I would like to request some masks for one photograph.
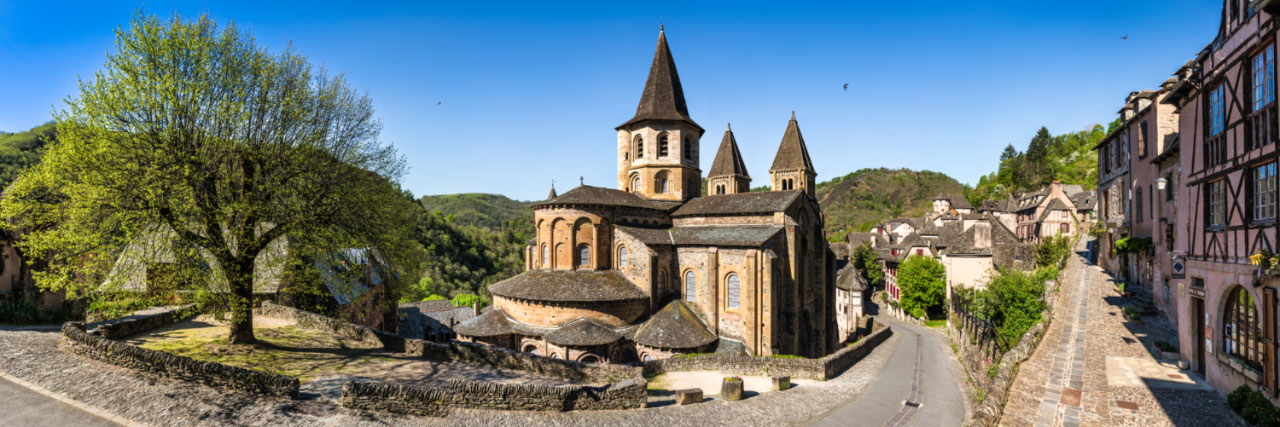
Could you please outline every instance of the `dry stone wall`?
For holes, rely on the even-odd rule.
[[[603,383],[614,383],[628,379],[641,377],[642,368],[633,366],[603,363],[592,364],[546,357],[483,344],[454,341],[443,343],[414,339],[407,339],[406,344],[406,353],[430,360],[445,361],[454,360],[482,364],[499,368],[531,372],[563,378],[569,381]]]
[[[717,354],[681,356],[665,359],[643,362],[644,375],[654,375],[668,372],[685,371],[711,370],[737,375],[770,376],[783,375],[800,378],[823,380],[833,378],[862,359],[881,343],[892,335],[892,329],[882,326],[878,330],[852,345],[845,347],[834,353],[819,359],[793,358],[781,358],[761,356],[727,355]]]
[[[68,322],[62,326],[64,348],[76,354],[103,362],[165,377],[197,382],[208,385],[262,394],[293,397],[297,394],[301,382],[295,377],[266,373],[210,362],[203,362],[163,352],[146,349],[87,333],[83,322]]]
[[[639,377],[607,386],[597,387],[577,385],[557,386],[453,381],[434,387],[426,387],[375,382],[351,381],[343,385],[341,404],[343,408],[382,411],[432,416],[445,416],[453,408],[466,408],[508,410],[553,411],[613,409],[630,409],[643,407],[647,398],[646,382]]]
[[[192,305],[170,307],[151,313],[123,317],[98,323],[92,332],[105,338],[113,340],[135,335],[183,321],[197,314]]]

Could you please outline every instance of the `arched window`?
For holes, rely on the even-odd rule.
[[[580,358],[581,363],[599,363],[601,359],[597,356],[593,354],[589,354]]]
[[[683,155],[686,160],[692,160],[693,156],[692,145],[689,139],[685,138],[683,142],[683,146],[682,149]]]
[[[548,265],[550,261],[549,258],[549,250],[548,245],[544,243],[541,247],[541,263],[544,267]]]
[[[727,287],[727,304],[728,308],[733,309],[739,308],[741,304],[740,283],[740,278],[734,273],[730,273],[726,279]]]
[[[655,177],[655,185],[654,192],[664,194],[669,192],[668,179],[669,175],[666,171],[663,171],[658,173]]]
[[[1244,287],[1237,286],[1228,294],[1223,313],[1223,348],[1224,352],[1243,361],[1250,367],[1256,370],[1262,371],[1262,347],[1260,327],[1260,320],[1251,295]]]
[[[621,268],[626,268],[628,265],[628,249],[624,246],[620,246],[618,252],[618,266]]]
[[[646,361],[645,362],[654,360],[651,354],[649,353],[643,353],[641,357],[642,361]]]
[[[660,270],[657,277],[657,290],[658,295],[665,295],[666,289],[666,271]]]
[[[631,192],[640,192],[642,185],[642,181],[639,175],[633,175],[631,178]]]
[[[668,148],[668,137],[666,133],[663,133],[658,136],[658,157],[663,158],[667,157],[669,153]]]
[[[691,302],[696,301],[697,289],[697,284],[696,273],[692,271],[688,271],[685,275],[685,300]]]
[[[633,143],[635,150],[634,158],[637,160],[644,158],[644,142],[642,136],[637,135],[635,138]]]
[[[528,353],[534,355],[539,355],[539,352],[537,347],[533,344],[527,344],[524,349],[523,352]]]
[[[582,267],[590,267],[590,245],[582,244],[578,246],[578,260],[577,266]]]

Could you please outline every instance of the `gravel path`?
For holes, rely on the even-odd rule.
[[[689,406],[667,406],[635,410],[558,412],[518,412],[475,410],[457,410],[448,418],[405,417],[379,413],[347,413],[326,400],[290,400],[229,391],[147,375],[76,356],[58,349],[60,334],[54,330],[0,330],[0,370],[14,376],[133,421],[155,425],[213,426],[231,425],[272,426],[331,425],[448,425],[467,424],[524,426],[528,425],[625,426],[676,425],[748,425],[793,424],[836,407],[866,390],[879,373],[901,338],[896,334],[856,365],[830,381],[797,387],[789,391],[763,394],[738,402],[713,401]]]

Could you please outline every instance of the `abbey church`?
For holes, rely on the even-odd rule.
[[[655,55],[635,115],[617,127],[617,189],[583,185],[558,195],[553,188],[547,200],[533,205],[536,234],[526,251],[526,272],[490,286],[495,307],[455,328],[459,338],[546,356],[586,362],[623,362],[658,359],[686,353],[740,350],[752,355],[797,355],[817,358],[834,350],[838,342],[835,315],[835,258],[823,233],[823,221],[815,195],[816,174],[794,113],[786,126],[769,173],[771,191],[749,192],[751,179],[731,129],[726,128],[706,178],[708,195],[703,195],[700,143],[705,130],[689,115],[676,67],[664,33],[660,31]]]

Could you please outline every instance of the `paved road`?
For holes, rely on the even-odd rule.
[[[871,387],[842,406],[825,415],[813,425],[826,426],[958,426],[963,423],[965,416],[963,390],[957,381],[949,364],[957,364],[943,337],[925,327],[910,325],[885,317],[877,317],[877,321],[888,324],[900,338],[891,357]]]
[[[116,426],[116,424],[43,395],[4,379],[0,379],[0,425],[11,426],[74,426],[81,427]]]

